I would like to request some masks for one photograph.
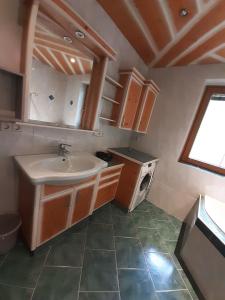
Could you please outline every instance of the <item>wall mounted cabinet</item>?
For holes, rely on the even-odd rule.
[[[152,80],[148,80],[150,81],[144,81],[142,88],[141,98],[140,99],[138,108],[136,113],[135,120],[133,128],[133,130],[142,133],[146,133],[148,128],[151,117],[153,110],[156,98],[159,92],[158,88]]]
[[[147,81],[134,67],[132,70],[125,70],[120,72],[120,77],[119,82],[123,87],[122,89],[118,89],[115,98],[116,104],[113,105],[112,114],[111,119],[115,122],[110,124],[123,129],[130,130],[134,130],[138,132],[145,133],[147,132],[148,127],[153,109],[156,97],[159,92],[159,90],[155,83],[151,80]]]

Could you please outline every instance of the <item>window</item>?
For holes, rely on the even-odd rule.
[[[179,161],[193,165],[225,176],[225,87],[221,86],[207,86],[205,90],[200,104],[183,150]]]

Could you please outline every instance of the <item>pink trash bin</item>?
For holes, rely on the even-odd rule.
[[[21,225],[21,219],[19,215],[17,214],[9,213],[7,214],[1,214],[0,217],[0,255],[6,253],[15,246],[19,229]]]

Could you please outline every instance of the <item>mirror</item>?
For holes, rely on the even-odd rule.
[[[64,127],[81,128],[82,115],[84,110],[87,92],[91,77],[94,58],[94,54],[81,42],[85,35],[80,31],[76,31],[72,37],[59,23],[39,8],[35,30],[35,36],[33,48],[33,56],[29,95],[29,109],[28,116],[29,122]]]

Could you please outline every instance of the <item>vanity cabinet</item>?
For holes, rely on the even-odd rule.
[[[95,210],[107,203],[114,200],[123,164],[118,164],[106,168],[101,171],[95,176],[91,176],[76,183],[72,183],[67,185],[37,184],[34,185],[22,170],[19,174],[19,209],[22,220],[22,233],[25,240],[31,251],[34,251],[36,248],[87,217]]]

